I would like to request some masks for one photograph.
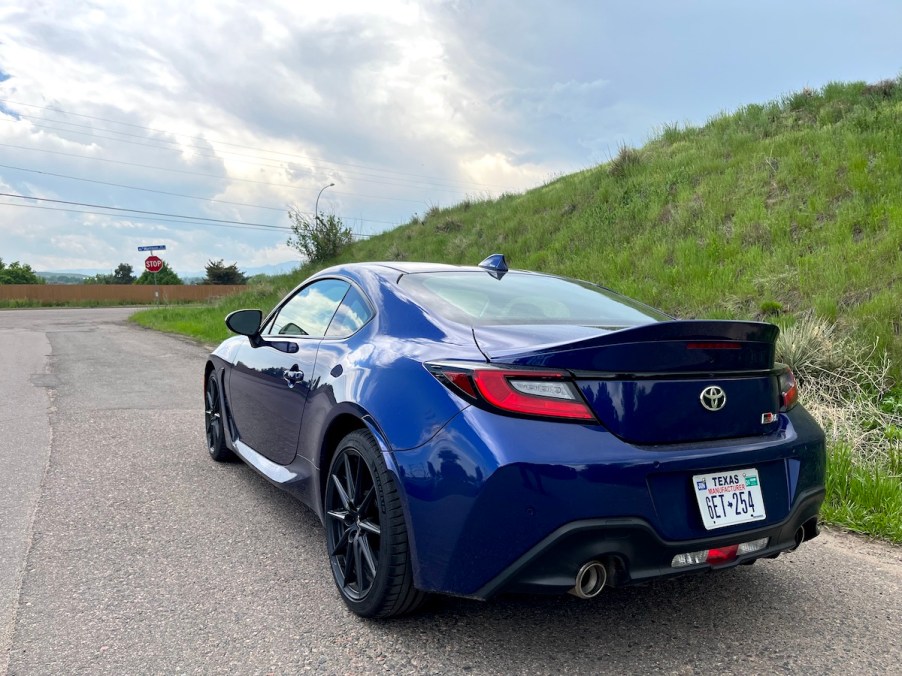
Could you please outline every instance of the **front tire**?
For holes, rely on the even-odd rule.
[[[373,437],[368,431],[360,430],[347,435],[341,442],[330,464],[325,493],[324,506],[328,553],[335,583],[344,601],[353,612],[363,617],[386,618],[411,612],[422,604],[427,596],[413,586],[408,536],[398,490]]]
[[[205,434],[208,451],[213,461],[222,462],[234,459],[234,454],[226,447],[225,438],[222,400],[219,386],[214,372],[210,372],[205,390]]]

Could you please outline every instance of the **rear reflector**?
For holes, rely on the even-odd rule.
[[[765,548],[769,541],[768,537],[752,541],[723,547],[675,555],[670,566],[677,568],[703,564],[720,565],[734,561],[739,556],[758,551]]]
[[[706,562],[712,565],[716,565],[730,562],[736,559],[738,550],[738,545],[730,545],[725,547],[712,549],[707,552]]]

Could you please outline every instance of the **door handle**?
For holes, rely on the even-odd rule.
[[[293,365],[291,369],[287,370],[283,373],[283,378],[287,383],[289,388],[293,388],[298,383],[302,381],[304,377],[304,373],[298,369],[297,365]]]

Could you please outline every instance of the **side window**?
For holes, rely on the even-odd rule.
[[[326,337],[345,337],[349,336],[358,330],[371,318],[373,313],[361,293],[351,286],[329,325]]]
[[[326,333],[326,329],[350,286],[346,281],[327,279],[315,282],[305,287],[294,296],[281,308],[266,332],[270,335],[323,337]]]

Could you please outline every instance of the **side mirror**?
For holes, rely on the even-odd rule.
[[[232,312],[225,319],[226,326],[233,332],[237,334],[251,337],[253,341],[259,334],[263,317],[262,311],[258,309],[243,309]]]

